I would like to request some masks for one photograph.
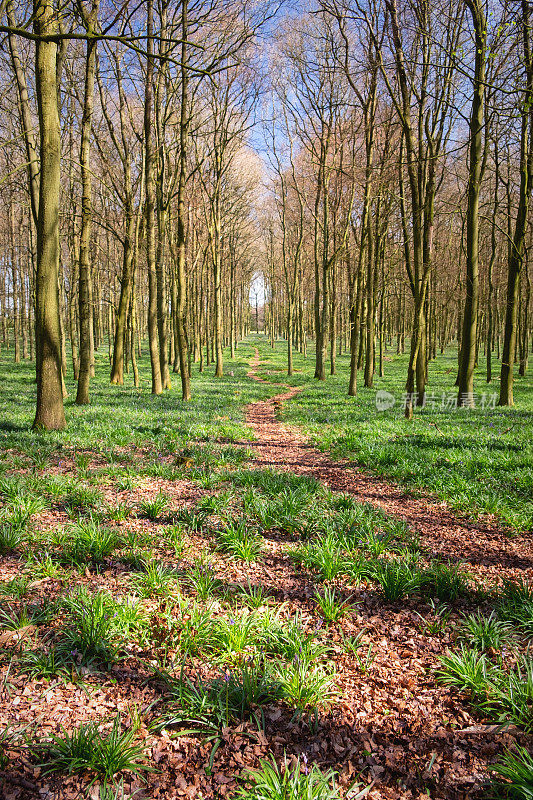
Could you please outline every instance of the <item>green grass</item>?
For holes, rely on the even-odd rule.
[[[59,649],[76,657],[80,663],[89,664],[93,662],[110,663],[116,659],[127,634],[127,628],[120,614],[121,608],[107,592],[91,593],[84,587],[63,598],[67,616],[58,644]]]
[[[458,650],[439,657],[440,665],[436,674],[439,681],[444,685],[452,687],[468,696],[471,703],[486,716],[503,725],[510,724],[517,725],[527,733],[533,731],[533,661],[528,654],[522,655],[517,658],[516,664],[507,671],[503,667],[503,661],[498,664],[492,663],[485,654],[474,648],[463,646]]]
[[[137,593],[142,597],[167,596],[175,585],[177,578],[176,572],[160,562],[154,561],[147,563],[143,572],[131,575],[131,583]]]
[[[52,736],[50,742],[39,744],[35,749],[36,756],[43,759],[40,765],[44,774],[63,773],[70,774],[91,771],[104,780],[108,780],[124,770],[137,774],[150,768],[146,763],[142,744],[134,741],[137,732],[135,727],[122,732],[121,727],[121,717],[117,715],[109,733],[101,733],[97,722],[84,723],[70,732],[63,730],[61,734]]]
[[[96,376],[91,382],[91,404],[82,408],[75,404],[76,387],[69,364],[66,382],[69,395],[66,401],[67,430],[54,433],[37,433],[30,430],[34,415],[35,391],[35,365],[30,362],[14,364],[9,351],[3,350],[0,357],[0,449],[11,448],[26,454],[30,463],[46,464],[46,457],[56,453],[60,460],[63,453],[75,447],[98,450],[109,459],[122,447],[150,445],[155,453],[180,452],[189,446],[218,439],[230,441],[249,437],[249,431],[244,425],[243,405],[271,394],[270,388],[245,377],[254,351],[250,343],[239,345],[236,359],[232,362],[226,352],[226,375],[221,379],[214,379],[214,368],[210,367],[200,374],[197,364],[192,364],[193,400],[188,403],[181,402],[179,376],[173,376],[172,389],[159,396],[152,396],[150,392],[150,370],[147,347],[139,363],[142,383],[140,390],[133,387],[133,375],[125,375],[125,385],[120,387],[109,385],[109,366],[105,345],[96,353]],[[229,448],[221,454],[226,462],[233,462],[234,456]],[[85,462],[78,460],[79,471],[86,473]]]
[[[438,678],[443,685],[451,686],[462,692],[467,693],[473,701],[484,699],[486,696],[491,665],[484,654],[467,647],[462,647],[458,651],[440,657],[440,667],[437,673]]]
[[[178,679],[162,674],[168,689],[167,705],[162,715],[152,724],[156,730],[168,727],[178,729],[181,735],[200,735],[209,741],[218,738],[224,728],[236,721],[255,720],[256,724],[263,724],[259,710],[261,706],[274,701],[280,697],[281,691],[280,686],[261,660],[253,664],[247,663],[233,671],[226,669],[221,676],[208,681],[197,678],[195,682],[182,671]]]
[[[504,779],[500,781],[494,780],[492,787],[495,797],[502,798],[508,798],[516,800],[533,800],[533,757],[525,748],[518,746],[515,753],[508,751],[502,759],[491,767],[491,772]]]
[[[72,524],[65,530],[61,540],[62,547],[61,562],[75,565],[79,568],[84,568],[88,565],[97,566],[104,564],[107,558],[109,558],[119,545],[119,538],[115,530],[102,526],[91,518],[84,519],[80,518],[77,522]]]
[[[222,527],[217,533],[220,550],[238,559],[248,562],[256,561],[259,557],[261,552],[261,540],[256,530],[244,519],[231,519],[225,522]]]
[[[346,573],[347,569],[347,560],[344,552],[335,534],[329,533],[298,547],[291,553],[292,560],[299,565],[320,574],[324,580],[332,580],[338,575]]]
[[[533,384],[531,367],[525,378],[516,377],[514,388],[515,408],[503,408],[449,409],[441,407],[443,393],[454,400],[457,357],[454,346],[429,365],[428,395],[437,399],[422,409],[417,408],[413,422],[404,421],[401,407],[406,375],[407,355],[396,356],[394,346],[387,353],[384,378],[375,377],[373,389],[364,388],[362,372],[358,373],[358,396],[350,399],[346,394],[349,372],[348,354],[337,357],[337,374],[323,382],[313,381],[314,359],[311,347],[306,358],[295,352],[296,374],[288,379],[282,372],[268,373],[286,364],[285,342],[278,341],[274,350],[262,347],[262,358],[269,363],[259,367],[259,374],[272,380],[281,380],[301,388],[301,392],[285,404],[282,414],[284,420],[302,427],[320,449],[331,451],[336,457],[346,457],[413,490],[426,491],[445,500],[454,508],[472,515],[487,513],[494,514],[513,529],[530,529],[533,525]],[[486,384],[482,355],[475,376],[476,396],[499,394],[499,379]],[[381,411],[376,410],[376,394],[378,390],[390,392],[397,399],[393,409]]]
[[[306,755],[302,759],[298,758],[295,765],[288,762],[286,758],[283,767],[279,767],[273,758],[269,760],[264,759],[260,760],[260,769],[248,773],[245,779],[245,785],[241,788],[236,796],[238,800],[337,800],[340,796],[335,786],[335,779],[336,775],[333,770],[322,772],[315,764],[308,768]]]
[[[78,408],[74,403],[75,387],[71,373],[67,374],[67,430],[60,433],[33,433],[30,428],[34,411],[34,366],[28,362],[15,365],[5,350],[0,357],[0,447],[27,454],[28,466],[42,467],[49,456],[67,454],[75,447],[95,450],[120,463],[120,447],[149,445],[153,454],[149,464],[142,463],[144,473],[172,477],[180,467],[160,461],[161,455],[171,454],[192,459],[200,485],[207,487],[214,482],[211,466],[227,464],[234,468],[244,456],[226,444],[216,445],[216,439],[226,442],[249,437],[250,431],[243,425],[245,404],[277,392],[276,382],[282,381],[302,389],[301,393],[284,405],[283,418],[302,427],[319,448],[350,459],[415,491],[429,492],[471,515],[493,513],[513,530],[531,529],[533,523],[533,390],[531,374],[515,380],[515,407],[466,409],[442,408],[442,397],[455,398],[456,351],[453,347],[429,365],[428,405],[417,410],[413,422],[404,421],[400,406],[404,390],[407,356],[388,350],[384,378],[375,377],[373,389],[364,389],[361,373],[357,398],[346,397],[349,364],[347,353],[337,357],[337,374],[320,383],[314,380],[312,346],[306,359],[295,352],[296,373],[289,379],[284,373],[286,344],[280,340],[272,351],[265,337],[254,335],[239,347],[235,361],[226,358],[227,376],[216,381],[211,367],[201,374],[193,363],[193,401],[185,404],[179,398],[179,380],[174,378],[172,389],[157,397],[150,395],[148,354],[140,360],[142,388],[134,389],[131,374],[122,388],[108,385],[109,366],[103,348],[96,356],[96,375],[91,384],[91,406]],[[261,353],[260,374],[274,383],[270,386],[245,377],[256,345]],[[487,385],[481,366],[476,372],[475,389],[478,396],[498,394],[498,379]],[[375,394],[383,389],[396,397],[395,408],[378,412]],[[92,476],[86,456],[77,456],[77,476],[85,481]],[[280,501],[271,520],[282,524],[290,518]],[[75,508],[78,497],[66,498],[66,505]],[[289,478],[277,491],[293,489]]]
[[[314,599],[321,614],[326,621],[332,623],[336,623],[347,613],[353,610],[353,606],[346,600],[339,596],[336,590],[327,586],[322,593],[316,591]]]
[[[533,584],[523,579],[519,581],[505,580],[501,594],[497,598],[498,614],[501,619],[510,623],[522,634],[529,638],[533,638]]]
[[[382,596],[388,602],[394,602],[403,598],[418,588],[420,584],[420,574],[416,568],[409,563],[396,559],[388,561],[378,561],[375,566],[372,572],[372,579],[379,585]]]
[[[168,506],[169,501],[167,496],[163,493],[159,492],[156,496],[149,500],[141,502],[140,508],[141,514],[154,522],[165,510]]]
[[[486,649],[499,650],[503,646],[509,644],[511,636],[510,631],[510,625],[498,619],[496,614],[493,610],[489,615],[485,616],[478,611],[465,617],[459,632],[459,638],[463,641],[480,650],[488,650]]]

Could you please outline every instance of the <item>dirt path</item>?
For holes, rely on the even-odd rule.
[[[349,461],[334,461],[326,454],[320,452],[309,443],[300,431],[279,421],[278,414],[284,402],[299,393],[300,389],[287,387],[287,390],[268,399],[250,404],[246,410],[246,420],[258,437],[253,446],[258,466],[291,471],[297,474],[313,476],[333,490],[351,493],[362,502],[368,502],[395,516],[405,519],[410,526],[420,534],[425,545],[434,553],[451,560],[461,560],[487,578],[499,576],[503,567],[508,575],[512,573],[533,578],[533,550],[530,536],[524,535],[511,538],[496,526],[484,521],[471,521],[460,517],[448,509],[445,503],[429,498],[415,498],[399,487],[360,469],[357,465]],[[261,360],[257,348],[247,376],[267,384],[256,372]]]

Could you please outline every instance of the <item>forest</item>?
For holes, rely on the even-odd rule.
[[[202,0],[0,0],[0,797],[9,800],[148,800],[184,798],[203,800],[533,800],[533,416],[531,290],[533,151],[533,3],[529,0]]]

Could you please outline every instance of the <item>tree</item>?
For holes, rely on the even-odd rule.
[[[487,32],[484,5],[484,0],[465,0],[472,19],[475,51],[474,59],[473,92],[469,128],[469,157],[466,258],[466,296],[463,317],[463,323],[458,380],[458,406],[474,406],[473,383],[476,355],[479,297],[479,206],[484,157],[483,133],[484,129],[484,106],[486,89],[485,80],[485,71],[487,51]]]
[[[188,0],[182,0],[181,23],[181,59],[180,63],[181,79],[180,113],[179,128],[179,156],[177,202],[177,300],[176,315],[177,343],[182,389],[182,400],[189,400],[191,396],[188,360],[188,346],[185,328],[186,288],[186,216],[185,197],[187,174],[188,141],[190,120],[189,99],[188,52]]]
[[[40,175],[37,232],[37,258],[35,306],[37,399],[34,427],[49,430],[58,430],[65,427],[62,381],[61,337],[59,313],[58,271],[59,267],[59,206],[60,184],[60,131],[56,63],[58,46],[55,40],[48,38],[58,32],[58,21],[52,0],[36,0],[34,11],[34,31],[38,37],[36,45],[36,67],[35,71],[40,138]]]
[[[148,332],[150,356],[152,375],[152,393],[158,395],[163,391],[159,345],[157,288],[155,225],[155,193],[154,160],[152,124],[153,103],[154,45],[153,0],[147,0],[147,54],[144,105],[144,144],[145,190],[146,196],[145,203],[146,247],[147,256],[149,297],[148,302]]]
[[[530,5],[528,0],[522,0],[521,8],[522,14],[521,24],[522,56],[525,79],[520,104],[521,131],[520,146],[520,178],[519,201],[516,217],[514,235],[511,243],[508,273],[504,341],[502,357],[499,406],[513,406],[513,367],[515,358],[517,335],[518,297],[519,280],[524,260],[525,243],[528,221],[528,213],[533,181],[533,63],[531,45]],[[527,317],[524,325],[527,330]]]
[[[82,183],[81,220],[79,255],[79,313],[80,327],[79,350],[79,371],[76,401],[78,405],[89,404],[89,387],[93,355],[93,335],[92,282],[90,258],[90,249],[92,206],[92,185],[90,163],[90,151],[94,98],[94,91],[97,49],[97,42],[92,37],[96,31],[99,4],[99,0],[92,0],[88,10],[81,2],[79,7],[87,34],[85,72],[85,82],[80,152],[81,179]]]

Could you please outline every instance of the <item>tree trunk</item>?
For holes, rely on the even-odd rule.
[[[18,274],[17,265],[19,261],[15,243],[14,214],[13,191],[11,187],[8,211],[9,245],[10,249],[11,273],[11,301],[13,325],[14,359],[15,363],[20,363],[20,341],[19,336],[20,328],[18,314]]]
[[[127,333],[127,321],[130,307],[135,264],[135,220],[133,208],[127,207],[126,212],[126,227],[123,248],[123,262],[120,297],[115,322],[115,329],[112,366],[110,380],[112,384],[123,385],[124,379],[124,360],[125,341]]]
[[[40,178],[37,235],[36,305],[35,313],[37,394],[36,413],[33,427],[37,429],[56,430],[65,428],[62,385],[58,279],[59,261],[59,214],[61,145],[56,68],[57,46],[55,41],[39,39],[36,45],[36,85],[40,135]],[[34,30],[38,36],[55,34],[57,30],[57,20],[52,0],[36,0],[34,7]]]
[[[359,251],[357,271],[354,276],[350,281],[350,374],[348,390],[348,396],[356,396],[357,390],[358,347],[359,345],[360,327],[362,296],[362,275],[364,251],[361,246]]]
[[[490,384],[492,377],[493,328],[494,330],[493,315],[494,292],[493,271],[497,251],[496,228],[496,221],[498,209],[499,170],[498,147],[496,142],[494,155],[495,167],[495,177],[494,202],[491,226],[491,251],[488,269],[488,286],[487,309],[487,329],[486,352],[486,382]]]
[[[293,375],[294,370],[293,365],[293,304],[291,298],[288,299],[287,322],[287,375],[289,376]]]
[[[16,78],[24,140],[28,164],[28,178],[31,209],[33,222],[37,225],[38,217],[39,193],[39,162],[35,144],[35,138],[25,74],[21,61],[16,36],[8,34],[12,62]],[[13,11],[13,0],[9,0],[6,10],[8,23],[11,28],[16,27]],[[46,4],[35,2],[35,12]]]
[[[523,24],[523,46],[527,83],[525,97],[521,107],[522,120],[520,162],[520,183],[519,200],[508,268],[507,295],[503,350],[502,356],[499,406],[513,406],[513,372],[516,350],[518,303],[518,294],[521,272],[524,259],[525,241],[528,222],[528,213],[533,177],[533,148],[530,143],[533,136],[533,65],[530,42],[529,9],[530,5],[528,0],[522,0]]]
[[[369,216],[368,222],[367,239],[367,265],[366,288],[366,323],[365,330],[366,338],[365,357],[364,386],[370,389],[373,385],[374,363],[375,329],[374,286],[374,247],[372,223]]]
[[[149,296],[148,303],[148,332],[152,377],[152,394],[160,394],[163,390],[160,362],[158,325],[157,316],[157,283],[155,249],[155,194],[152,131],[153,81],[154,64],[153,51],[153,0],[147,0],[147,55],[145,97],[144,120],[145,174],[145,184],[146,200],[145,204],[146,222],[146,240]]]
[[[90,148],[94,95],[95,72],[97,48],[95,40],[88,39],[85,70],[85,89],[81,136],[80,159],[82,188],[79,263],[79,368],[76,401],[77,406],[89,404],[89,388],[92,360],[92,332],[91,323],[92,307],[90,247],[92,208],[92,184],[90,168]],[[90,14],[85,17],[86,34],[91,35],[96,27],[98,8],[98,0],[93,0]]]
[[[166,56],[168,47],[166,13],[168,3],[163,2],[160,6],[160,13],[159,52],[163,57],[159,64],[156,95],[155,111],[157,120],[158,140],[157,179],[157,221],[158,235],[156,249],[157,319],[159,346],[160,372],[163,389],[171,389],[171,383],[168,356],[168,303],[166,297],[166,275],[165,262],[167,227],[167,211],[165,193],[165,126],[162,116],[162,107],[163,103],[162,92],[165,82],[165,75],[167,68]]]
[[[529,345],[529,311],[531,291],[531,283],[529,274],[528,266],[526,262],[525,272],[526,286],[524,302],[523,321],[522,337],[521,341],[519,375],[523,377],[526,373],[528,367]]]
[[[483,158],[483,138],[484,116],[486,47],[486,25],[482,0],[467,0],[467,5],[471,13],[474,27],[475,57],[473,86],[474,90],[469,128],[470,139],[467,219],[466,268],[466,298],[464,307],[461,358],[458,379],[458,406],[474,407],[473,385],[476,353],[479,295],[479,204]]]
[[[221,262],[220,245],[221,231],[220,208],[220,197],[217,196],[215,203],[215,212],[214,229],[213,234],[215,238],[214,245],[214,310],[215,335],[214,339],[216,367],[215,370],[215,377],[223,377],[223,344],[222,340],[223,334],[222,307],[221,278]]]
[[[177,305],[176,312],[177,340],[182,388],[182,399],[187,401],[191,399],[189,364],[188,359],[188,346],[185,327],[186,295],[186,214],[185,201],[188,129],[189,124],[188,107],[189,102],[188,93],[187,41],[188,31],[187,0],[182,0],[182,18],[181,75],[180,143],[177,212],[177,245],[178,253],[177,276]]]

